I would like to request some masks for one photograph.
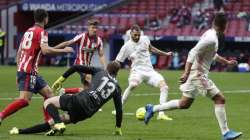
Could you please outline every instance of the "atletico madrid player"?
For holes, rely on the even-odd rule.
[[[27,30],[22,38],[17,54],[16,60],[17,62],[17,83],[20,94],[19,98],[14,101],[4,108],[0,113],[0,124],[2,120],[19,110],[29,105],[31,98],[33,93],[38,93],[46,99],[54,95],[51,89],[42,77],[38,75],[38,65],[41,55],[52,54],[58,54],[69,53],[73,52],[73,49],[69,47],[65,47],[64,49],[56,49],[48,46],[48,33],[44,30],[44,26],[48,23],[48,14],[45,10],[41,9],[37,9],[34,14],[35,25]],[[48,115],[44,111],[45,119],[49,119]]]

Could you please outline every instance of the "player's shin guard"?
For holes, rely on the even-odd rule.
[[[153,108],[153,112],[157,112],[162,111],[171,110],[180,108],[180,100],[171,100],[167,102],[159,105],[155,105]]]
[[[46,108],[46,110],[53,119],[55,123],[61,123],[62,121],[59,114],[58,109],[52,104],[48,104]]]
[[[159,100],[160,104],[164,104],[167,100],[168,96],[168,87],[167,86],[164,86],[160,87],[160,99]],[[160,115],[164,114],[164,112],[162,111],[160,111],[159,114]]]
[[[230,130],[228,129],[230,128],[228,128],[226,115],[225,106],[224,104],[215,104],[215,114],[219,124],[221,131],[221,132],[223,135]]]
[[[0,113],[0,117],[2,120],[7,117],[19,110],[27,106],[29,105],[27,104],[29,104],[27,100],[23,99],[18,99],[16,100],[11,103],[1,112]]]

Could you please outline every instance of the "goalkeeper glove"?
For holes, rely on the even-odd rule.
[[[52,88],[54,92],[55,92],[59,91],[62,87],[62,83],[67,79],[62,76],[61,76],[53,83]]]
[[[117,127],[116,126],[115,131],[113,134],[115,135],[122,136],[122,132],[121,128]]]

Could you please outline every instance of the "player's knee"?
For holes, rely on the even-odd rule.
[[[129,88],[132,90],[138,86],[138,83],[136,82],[132,82],[129,84]]]
[[[50,98],[44,101],[44,108],[46,109],[48,105],[52,103],[51,100],[51,98]]]
[[[216,105],[217,104],[225,104],[226,102],[226,100],[224,96],[222,95],[224,94],[219,94],[217,95],[216,95],[213,99]]]
[[[180,109],[186,109],[190,108],[190,107],[192,103],[185,101],[180,101]]]

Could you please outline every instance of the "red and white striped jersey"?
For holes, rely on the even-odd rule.
[[[38,65],[41,54],[41,50],[40,45],[44,43],[48,43],[48,34],[43,28],[36,25],[27,30],[24,34],[21,41],[19,46],[21,50],[21,52],[18,69],[19,72],[24,72],[33,74],[37,74],[38,72]]]
[[[87,32],[85,33],[80,34],[76,36],[75,36],[73,40],[77,43],[79,47],[77,49],[77,56],[74,63],[76,65],[85,65],[90,66],[91,61],[95,51],[98,49],[103,49],[103,43],[100,37],[98,36],[96,36],[90,37]]]

